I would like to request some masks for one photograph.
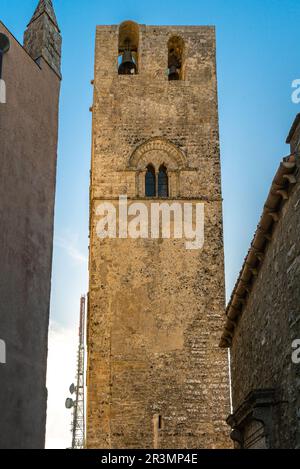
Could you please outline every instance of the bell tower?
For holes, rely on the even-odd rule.
[[[87,405],[87,448],[224,448],[231,447],[225,419],[229,413],[229,384],[227,354],[218,347],[225,305],[223,240],[217,93],[215,31],[213,27],[195,26],[147,26],[127,21],[118,26],[97,26],[96,36],[90,201],[90,246],[89,275]],[[188,243],[182,235],[181,215],[190,207],[201,215],[203,232],[200,243]],[[169,210],[169,225],[164,227],[164,218],[159,219],[159,229],[153,228],[152,213],[163,208]],[[127,216],[125,226],[120,217]]]

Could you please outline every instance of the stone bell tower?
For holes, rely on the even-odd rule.
[[[183,26],[147,26],[128,21],[118,26],[98,26],[96,36],[90,202],[90,275],[88,321],[88,367],[87,448],[223,448],[231,447],[225,420],[229,412],[229,386],[227,354],[218,348],[225,302],[224,285],[223,242],[217,95],[215,31],[213,27]],[[151,213],[153,204],[164,203],[183,210],[185,204],[201,204],[204,208],[204,244],[198,249],[187,249],[185,240],[178,237],[150,236],[128,237],[120,226],[105,239],[99,235],[99,221],[112,205],[119,214],[119,196],[127,197],[129,216],[138,211]],[[175,226],[175,213],[170,220],[171,228]]]

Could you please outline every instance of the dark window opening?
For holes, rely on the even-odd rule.
[[[150,164],[147,168],[145,179],[145,191],[146,197],[155,197],[156,195],[156,179],[155,170],[153,166],[151,165]]]
[[[162,417],[160,414],[158,417],[158,429],[161,430],[162,428],[163,420],[162,422]]]
[[[158,196],[161,197],[165,197],[163,198],[169,197],[169,187],[168,178],[167,169],[164,165],[162,166],[161,166],[159,170],[158,181]]]
[[[168,75],[169,81],[178,80],[183,80],[183,75],[182,71],[183,69],[183,61],[184,41],[179,37],[175,36],[169,39],[168,46]]]

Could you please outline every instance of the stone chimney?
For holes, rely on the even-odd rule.
[[[41,63],[40,59],[43,58],[58,76],[61,78],[61,48],[62,40],[54,10],[51,0],[40,0],[36,9],[30,21],[24,34],[24,48],[35,61],[40,64]]]

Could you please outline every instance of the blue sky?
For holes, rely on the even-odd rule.
[[[293,104],[291,98],[291,82],[300,77],[300,57],[299,40],[300,0],[184,0],[153,0],[148,2],[135,0],[113,0],[105,2],[98,0],[53,0],[63,37],[62,88],[61,92],[54,258],[51,309],[51,319],[63,327],[76,329],[80,295],[87,291],[88,217],[91,117],[89,109],[92,103],[92,88],[89,82],[93,77],[94,36],[96,24],[116,24],[129,19],[145,24],[176,24],[215,25],[217,34],[217,55],[221,148],[227,294],[230,294],[249,246],[274,174],[281,158],[289,153],[285,140],[296,113],[300,111],[300,105]],[[37,0],[1,0],[0,18],[17,38],[22,41],[23,32],[37,4]]]

